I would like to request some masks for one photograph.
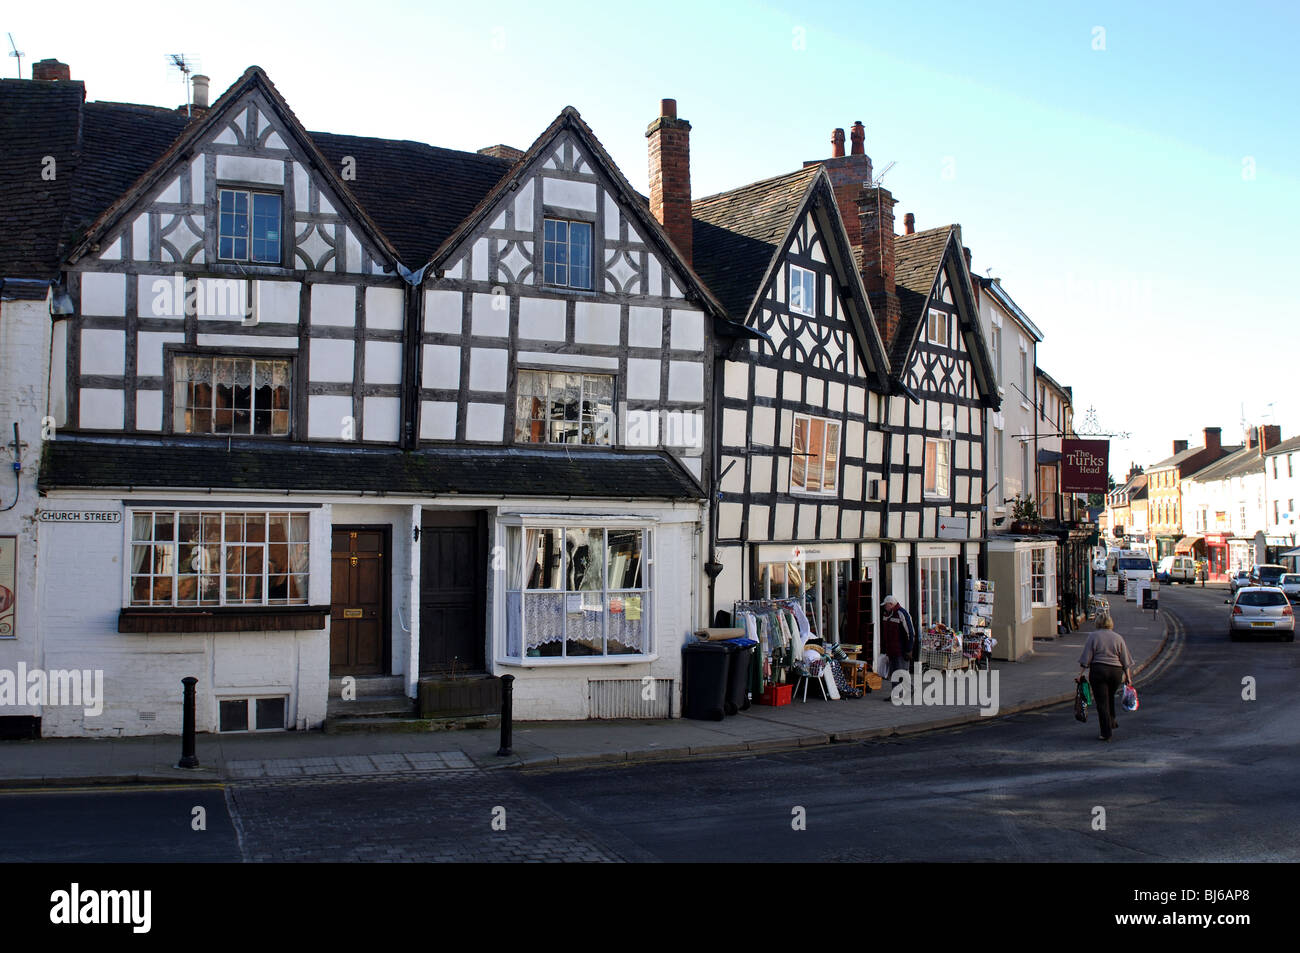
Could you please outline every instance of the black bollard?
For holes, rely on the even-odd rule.
[[[183,768],[196,768],[200,766],[195,751],[195,711],[197,678],[191,676],[181,679],[184,687],[183,710],[182,745],[182,756],[177,766]]]
[[[501,741],[497,756],[509,756],[512,752],[512,705],[513,683],[515,676],[509,674],[502,676]]]

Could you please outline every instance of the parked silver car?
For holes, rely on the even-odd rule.
[[[1242,633],[1248,632],[1258,635],[1279,635],[1287,641],[1295,641],[1295,620],[1294,611],[1287,597],[1280,588],[1272,587],[1244,587],[1236,593],[1229,618],[1229,636],[1232,641],[1238,641]]]
[[[1240,589],[1251,584],[1250,577],[1250,570],[1245,569],[1241,569],[1232,574],[1230,581],[1231,592],[1234,594]]]
[[[1285,573],[1281,578],[1280,583],[1280,587],[1286,595],[1289,600],[1294,604],[1300,597],[1300,574],[1294,573]]]

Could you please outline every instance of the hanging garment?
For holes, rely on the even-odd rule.
[[[845,698],[857,698],[862,696],[862,690],[857,688],[849,686],[841,665],[838,659],[832,658],[829,663],[837,689],[840,695]]]

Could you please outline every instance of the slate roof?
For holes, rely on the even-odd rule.
[[[1253,472],[1264,472],[1264,462],[1257,448],[1239,445],[1223,448],[1228,452],[1224,456],[1191,474],[1188,478],[1199,482],[1208,482],[1246,475]]]
[[[781,241],[785,238],[808,190],[821,167],[815,165],[693,201],[693,264],[696,271],[735,320],[744,321]]]
[[[893,341],[888,343],[891,366],[900,370],[907,366],[907,358],[919,327],[925,304],[933,287],[953,226],[947,225],[895,237],[895,272],[896,290],[900,305],[900,325]]]
[[[312,446],[251,441],[214,442],[167,438],[61,436],[45,445],[38,484],[41,491],[71,488],[89,488],[358,492],[427,496],[510,496],[577,498],[699,500],[704,492],[680,463],[663,451],[577,450],[506,447],[440,447],[408,452],[385,448]]]
[[[1279,453],[1288,453],[1300,450],[1300,435],[1283,441],[1271,447],[1265,451],[1265,456],[1269,456]]]
[[[1152,471],[1171,468],[1180,464],[1184,461],[1204,451],[1205,447],[1202,445],[1189,448],[1174,454],[1152,465],[1149,469]]]

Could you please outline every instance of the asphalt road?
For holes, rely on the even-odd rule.
[[[919,736],[761,756],[562,771],[458,772],[397,778],[234,783],[226,789],[0,793],[0,861],[368,861],[383,860],[946,861],[1294,861],[1300,858],[1300,815],[1294,804],[1300,770],[1293,753],[1300,738],[1299,655],[1295,643],[1227,641],[1223,590],[1165,587],[1160,604],[1176,621],[1172,648],[1140,688],[1141,710],[1122,714],[1114,742],[1098,742],[1095,717],[1080,726],[1067,706]],[[206,830],[193,830],[194,807],[206,810]],[[1254,679],[1255,700],[1243,700],[1243,679]]]

